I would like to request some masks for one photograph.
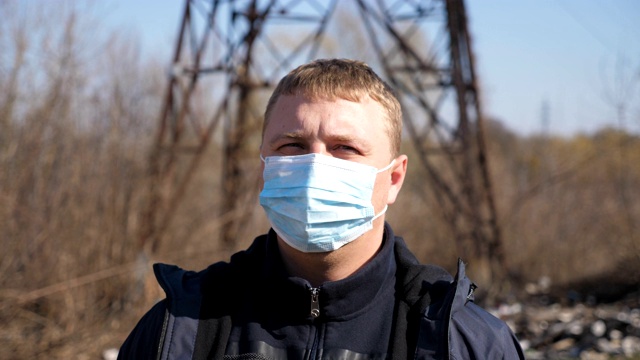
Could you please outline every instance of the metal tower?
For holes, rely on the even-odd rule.
[[[504,257],[488,168],[471,44],[463,0],[246,0],[187,0],[185,6],[174,55],[168,88],[149,165],[149,205],[143,217],[140,238],[142,246],[155,249],[188,187],[192,176],[214,136],[219,137],[223,154],[220,172],[224,197],[221,203],[222,240],[233,243],[246,207],[247,193],[252,196],[242,164],[251,143],[257,156],[256,136],[260,134],[261,118],[266,98],[279,79],[296,65],[320,57],[342,57],[357,56],[371,64],[398,91],[405,113],[405,130],[427,172],[440,208],[454,235],[459,251],[471,251],[470,257],[489,260],[493,277],[504,272]],[[205,98],[210,115],[196,114],[194,103]]]

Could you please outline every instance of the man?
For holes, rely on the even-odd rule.
[[[234,254],[229,262],[216,263],[200,273],[187,272],[173,266],[154,265],[155,274],[168,296],[146,314],[122,346],[119,358],[144,359],[432,359],[524,359],[516,339],[506,325],[471,302],[474,285],[465,277],[462,262],[454,279],[440,267],[421,265],[384,220],[385,210],[396,200],[407,171],[407,156],[399,154],[402,123],[400,105],[390,88],[363,62],[334,59],[315,61],[297,68],[280,81],[267,105],[261,150],[263,181],[260,201],[272,226],[268,234],[258,237],[248,250]]]

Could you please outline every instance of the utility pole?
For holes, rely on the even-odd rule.
[[[234,242],[247,207],[245,194],[252,193],[241,165],[243,155],[247,155],[247,140],[260,129],[263,104],[256,108],[254,102],[265,99],[280,78],[296,65],[322,56],[323,45],[331,18],[336,11],[337,1],[229,0],[187,0],[174,55],[167,93],[149,166],[149,204],[143,217],[140,238],[142,247],[153,249],[157,247],[214,133],[222,131],[223,165],[221,169],[223,199],[220,203],[221,237],[227,245]],[[465,253],[472,259],[486,259],[492,280],[497,281],[507,271],[488,165],[481,107],[474,70],[474,61],[463,0],[389,1],[341,0],[339,6],[351,6],[364,29],[385,78],[397,91],[405,111],[405,128],[427,172],[439,206],[461,253]],[[193,95],[204,77],[216,77],[217,91],[212,98],[213,110],[208,119],[196,118],[192,111]],[[416,34],[424,40],[416,42]],[[191,136],[186,136],[189,127]]]

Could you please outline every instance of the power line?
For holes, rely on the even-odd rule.
[[[557,1],[556,4],[559,4],[560,7],[573,21],[581,27],[599,43],[610,51],[616,54],[616,49],[603,37],[601,31],[597,30],[590,24],[581,16],[577,15],[574,9],[570,9],[563,1]]]

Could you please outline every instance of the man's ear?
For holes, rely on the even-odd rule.
[[[397,196],[401,189],[406,175],[408,159],[407,155],[400,155],[396,158],[392,167],[391,176],[391,182],[388,194],[387,203],[389,205],[393,204],[396,200]]]

